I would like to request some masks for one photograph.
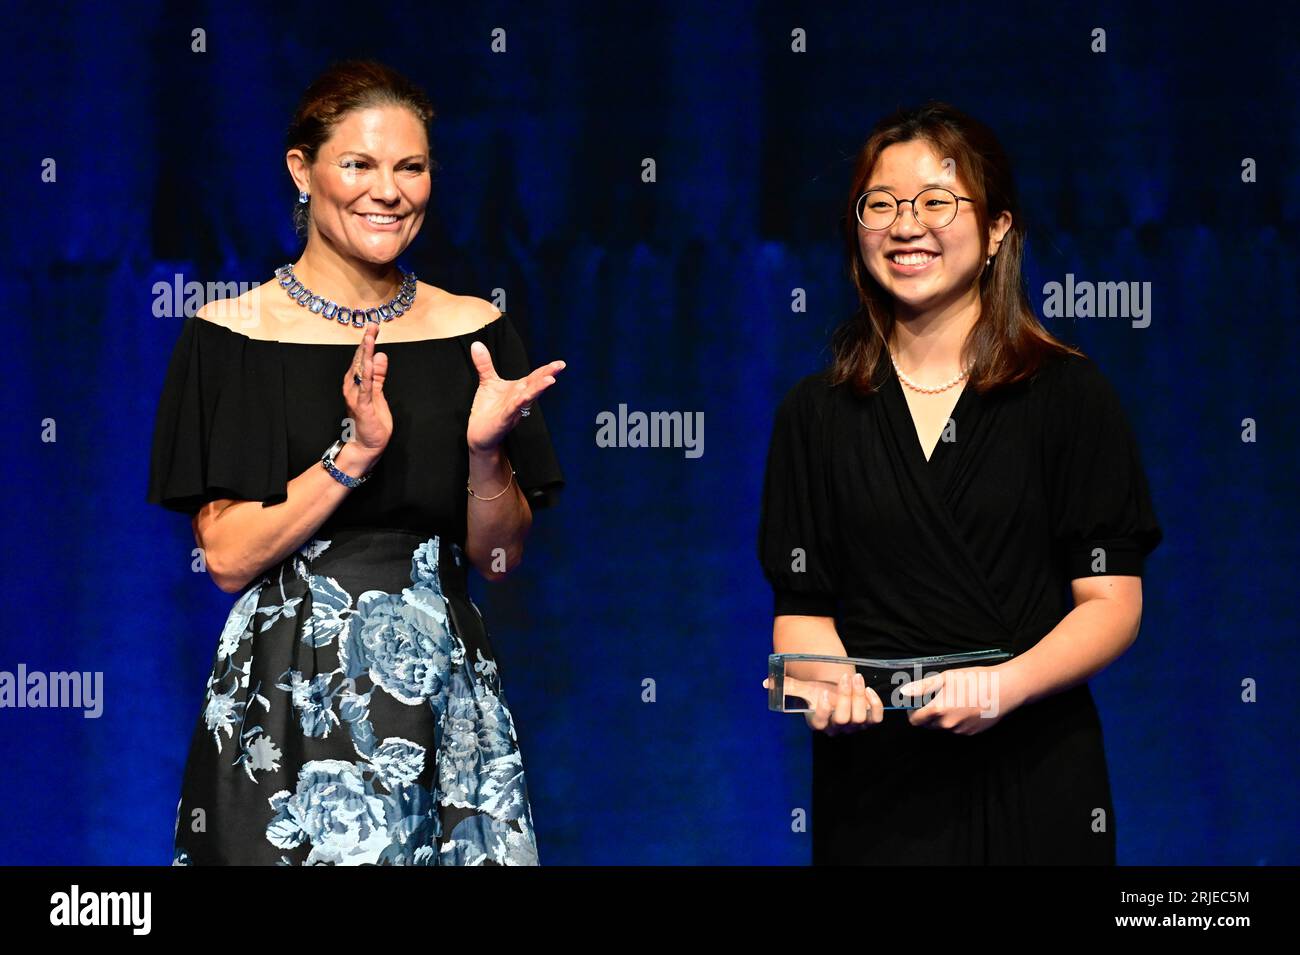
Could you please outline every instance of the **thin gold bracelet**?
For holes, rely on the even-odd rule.
[[[470,495],[476,499],[486,501],[494,500],[500,497],[510,488],[515,476],[515,472],[512,467],[510,478],[507,483],[498,494],[490,497],[483,497],[475,493],[470,486],[468,480],[466,487]]]

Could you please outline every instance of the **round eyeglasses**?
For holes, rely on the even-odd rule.
[[[856,217],[862,227],[870,231],[879,231],[892,227],[900,214],[902,203],[911,203],[914,216],[920,225],[928,229],[941,228],[951,223],[957,214],[959,200],[974,202],[968,197],[958,196],[946,189],[934,187],[923,190],[910,200],[901,200],[884,190],[870,190],[860,197],[856,206]]]

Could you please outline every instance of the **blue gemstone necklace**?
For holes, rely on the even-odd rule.
[[[387,303],[377,308],[359,309],[348,308],[314,293],[303,285],[295,276],[291,262],[275,269],[279,284],[286,290],[287,294],[301,306],[327,319],[335,319],[341,324],[362,328],[368,323],[387,322],[411,309],[417,292],[417,279],[415,274],[401,269],[403,279],[397,295]]]

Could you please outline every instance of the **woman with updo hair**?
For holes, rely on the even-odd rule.
[[[466,591],[470,568],[493,581],[518,566],[535,509],[551,506],[564,482],[537,399],[565,366],[559,360],[534,368],[509,317],[485,300],[427,285],[396,263],[419,233],[431,195],[430,124],[435,113],[425,94],[393,69],[367,60],[335,64],[308,87],[289,126],[285,157],[296,195],[295,221],[305,246],[273,279],[234,300],[209,302],[184,321],[167,371],[154,433],[148,500],[189,516],[208,574],[225,593],[239,594],[220,635],[183,777],[175,831],[174,864],[538,864],[538,855],[518,739],[484,621]]]

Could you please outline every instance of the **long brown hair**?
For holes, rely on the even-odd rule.
[[[286,133],[286,151],[297,148],[302,151],[309,165],[315,163],[319,148],[329,139],[338,123],[351,111],[379,106],[395,105],[410,109],[424,125],[426,133],[431,143],[431,125],[436,113],[425,92],[396,70],[374,60],[351,59],[334,63],[310,83],[300,100]],[[294,213],[295,229],[300,237],[307,234],[308,206],[295,200]],[[430,173],[436,171],[439,165],[430,157]]]
[[[835,331],[832,341],[831,383],[849,382],[858,393],[873,393],[884,382],[886,345],[895,323],[892,298],[873,278],[863,262],[859,249],[856,205],[883,150],[893,144],[922,139],[936,149],[939,155],[955,161],[955,173],[963,179],[974,202],[983,258],[988,256],[988,223],[1006,210],[1013,218],[990,268],[986,268],[979,279],[980,314],[966,339],[964,357],[973,364],[968,383],[981,393],[1031,377],[1051,354],[1083,354],[1079,350],[1054,338],[1042,325],[1029,302],[1022,270],[1025,225],[1017,198],[1010,160],[991,129],[946,103],[932,100],[919,107],[899,110],[878,122],[860,152],[847,198],[843,232],[848,271],[858,293],[859,309]]]

